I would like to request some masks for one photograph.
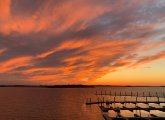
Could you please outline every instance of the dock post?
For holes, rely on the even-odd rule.
[[[149,93],[149,97],[151,97],[150,92]]]
[[[165,102],[165,93],[163,91],[164,100]],[[165,104],[165,103],[164,102],[164,104]]]
[[[164,101],[165,99],[165,93],[163,91]]]
[[[159,105],[160,105],[159,97],[157,97]]]
[[[105,94],[106,96],[106,92],[105,90]]]
[[[99,98],[98,96],[98,105],[98,107],[100,102],[99,101],[100,101]]]
[[[114,108],[116,105],[116,99],[114,95]]]
[[[147,102],[147,95],[146,97],[146,104]]]
[[[150,108],[150,101],[149,103],[147,98],[148,108]],[[150,113],[150,110],[149,111]]]
[[[98,100],[98,104],[99,102],[99,96],[97,100]]]
[[[125,106],[126,108],[126,95],[124,98]]]
[[[158,97],[158,93],[156,91],[156,97]]]
[[[158,104],[160,105],[159,97],[157,92],[156,91],[156,96],[158,100]]]
[[[146,104],[148,105],[148,109],[150,107],[147,99],[147,95],[146,98]]]
[[[137,95],[136,97],[136,107],[137,105]]]
[[[100,104],[101,102],[101,108],[102,106],[102,99],[101,97]]]
[[[150,115],[150,111],[149,109],[149,113],[148,117],[152,116]]]
[[[102,96],[102,92],[101,90],[101,94]]]

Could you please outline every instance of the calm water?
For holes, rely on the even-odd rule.
[[[3,120],[85,120],[89,119],[90,120],[104,120],[102,116],[102,112],[100,110],[97,105],[87,106],[84,104],[86,100],[86,98],[92,97],[92,99],[96,96],[92,94],[94,94],[96,90],[99,91],[105,91],[105,90],[114,92],[118,92],[122,91],[124,94],[125,90],[127,92],[133,91],[134,93],[139,92],[151,92],[152,95],[158,92],[159,96],[160,96],[164,95],[161,93],[165,92],[165,88],[163,87],[146,87],[148,88],[142,87],[110,87],[100,88],[102,87],[94,88],[15,88],[13,87],[9,88],[0,88],[0,119]]]

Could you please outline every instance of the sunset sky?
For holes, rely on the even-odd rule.
[[[122,85],[165,85],[165,0],[0,0],[0,84],[33,84],[37,85],[44,84],[44,85],[51,84],[99,84]]]

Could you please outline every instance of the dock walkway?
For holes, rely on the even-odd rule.
[[[97,104],[103,113],[103,116],[105,120],[126,120],[161,120],[165,120],[165,95],[163,92],[163,95],[159,96],[157,92],[156,93],[155,95],[151,94],[150,92],[147,94],[143,92],[142,94],[138,93],[139,92],[135,93],[131,92],[129,94],[125,92],[124,94],[120,92],[121,93],[111,93],[111,90],[109,93],[105,91],[103,94],[102,90],[99,94],[96,90],[96,92],[95,94],[97,99],[95,100],[91,99],[93,98],[88,98],[86,101],[86,105],[92,105]],[[130,111],[133,115],[132,117],[124,116],[120,115],[120,111]],[[163,113],[164,115],[162,116],[157,115],[149,113],[152,111],[159,111]],[[108,115],[108,111],[112,111],[116,112],[117,116],[116,117]],[[148,114],[148,116],[141,116],[141,111],[146,111]],[[127,107],[126,104],[131,105],[129,104],[133,104],[135,106],[133,107]],[[119,100],[115,99],[118,97],[124,98],[124,100]],[[140,104],[145,104],[143,105],[148,107],[142,107],[137,105]],[[139,111],[140,113],[140,115],[139,115],[133,112],[135,111]],[[159,107],[155,107],[150,104],[155,104]],[[129,99],[133,97],[135,97],[135,100],[131,100]],[[119,105],[117,104],[121,104],[121,106],[119,107],[115,107]],[[140,97],[144,99],[143,100],[139,100]],[[152,100],[147,98],[153,98]],[[108,97],[110,98],[107,98]]]

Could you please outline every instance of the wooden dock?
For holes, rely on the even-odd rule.
[[[150,92],[148,93],[138,93],[129,92],[131,93],[122,92],[116,93],[118,92],[113,92],[113,94],[110,90],[110,92],[104,91],[104,94],[101,90],[101,92],[97,92],[96,90],[95,96],[96,94],[96,98],[94,101],[93,98],[88,98],[86,101],[86,105],[92,105],[97,104],[103,113],[103,116],[105,120],[117,120],[115,119],[128,120],[136,119],[138,120],[142,119],[147,120],[165,120],[165,94],[164,93],[160,95],[156,91],[155,95],[151,94]],[[128,111],[132,112],[133,116],[131,117],[120,116],[120,111]],[[148,114],[148,116],[146,117],[133,113],[135,111],[139,111],[141,114],[141,111],[146,111]],[[153,114],[150,114],[150,111],[159,111],[163,113],[164,115],[162,116],[157,115]],[[118,115],[114,117],[108,115],[108,111],[113,111],[117,113],[118,113]],[[125,106],[131,104],[135,106],[131,107]],[[139,106],[139,104],[145,104],[143,105],[148,107]],[[158,106],[159,107],[155,107],[150,104],[154,104]],[[136,98],[134,99],[136,100],[131,100],[132,97]],[[115,99],[117,98],[122,98],[119,100]],[[121,106],[119,107],[115,107],[119,105],[120,104]],[[152,97],[155,100],[151,100]],[[143,98],[141,99],[139,101],[139,98]]]
[[[163,117],[153,117],[155,116],[151,117],[144,117],[136,116],[136,115],[133,117],[125,117],[121,116],[116,118],[117,117],[109,117],[108,114],[103,114],[104,119],[107,120],[164,120],[165,118]]]
[[[154,110],[158,110],[164,112],[165,112],[165,108],[161,108],[151,107],[147,108],[137,107],[132,108],[122,107],[124,108],[120,108],[120,110],[127,110],[131,111],[136,110],[142,110],[147,111]],[[108,112],[108,110],[113,110],[116,108],[111,107],[107,108],[103,106],[100,106],[100,109],[104,112]]]
[[[152,103],[158,104],[165,103],[165,101],[159,101],[161,102],[155,101],[146,101],[148,102],[144,101],[137,101],[139,102],[133,101],[124,101],[126,102],[122,101],[114,101],[116,102],[112,101],[108,101],[111,103],[109,104],[116,103],[122,103],[120,104],[130,103],[134,104],[141,103],[147,104]],[[91,102],[93,101],[89,102],[86,102],[87,105],[96,104],[100,104],[107,103],[103,101],[97,102],[99,101],[95,102]]]

